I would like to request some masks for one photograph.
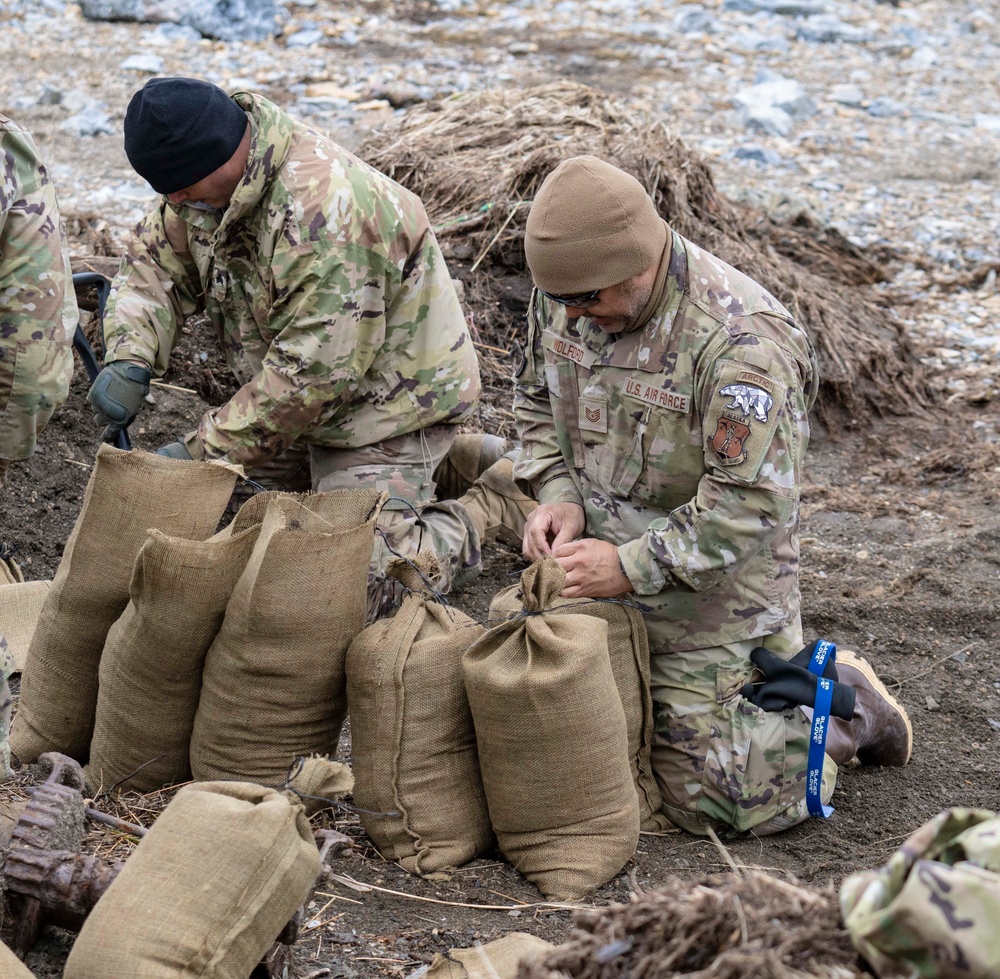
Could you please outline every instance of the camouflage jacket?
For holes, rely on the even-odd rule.
[[[798,511],[800,468],[809,433],[807,415],[816,395],[817,371],[810,341],[779,303],[751,279],[672,232],[660,301],[646,325],[631,333],[608,335],[584,318],[569,320],[563,307],[534,293],[529,314],[529,345],[516,381],[514,410],[523,446],[514,474],[543,503],[571,501],[584,506],[588,535],[614,543],[637,596],[652,596],[670,623],[667,648],[692,649],[771,634],[798,620]]]
[[[135,359],[162,375],[185,317],[204,310],[213,324],[230,365],[242,386],[226,404],[207,412],[186,445],[191,455],[253,465],[266,461],[296,441],[336,448],[360,447],[440,423],[457,423],[469,417],[481,394],[478,361],[452,281],[419,198],[260,96],[238,93],[233,98],[248,112],[253,137],[246,174],[225,212],[169,203],[165,197],[134,231],[115,281],[105,320],[107,360]]]
[[[34,452],[37,438],[58,406],[66,400],[73,368],[72,339],[78,318],[65,233],[59,213],[54,186],[29,133],[0,114],[0,459],[25,460]]]

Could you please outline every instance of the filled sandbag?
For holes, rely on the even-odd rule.
[[[284,789],[304,805],[306,814],[310,816],[328,809],[334,808],[342,796],[351,792],[354,786],[354,778],[350,765],[319,755],[303,757],[296,760]]]
[[[552,944],[528,933],[512,932],[490,942],[476,945],[470,948],[450,949],[446,955],[436,954],[422,979],[514,979],[522,962],[526,963],[532,961],[553,948]]]
[[[666,830],[672,825],[661,809],[661,795],[651,766],[651,747],[653,731],[653,710],[650,686],[649,649],[648,636],[642,614],[635,606],[618,600],[572,599],[556,597],[545,610],[547,614],[567,613],[593,616],[607,622],[608,650],[615,682],[625,715],[631,768],[638,799],[641,830],[654,832]],[[488,622],[491,626],[524,613],[522,586],[518,584],[498,594],[491,603]]]
[[[465,682],[475,726],[480,764],[491,821],[501,849],[511,864],[552,899],[571,900],[580,898],[618,873],[632,856],[639,838],[639,807],[632,774],[626,722],[607,649],[607,624],[604,620],[563,610],[551,615],[548,609],[564,587],[565,573],[554,560],[546,560],[530,566],[521,577],[524,611],[519,617],[499,622],[462,656]]]
[[[173,536],[202,541],[216,530],[241,469],[221,463],[182,461],[138,451],[126,452],[103,444],[97,453],[80,512],[43,605],[22,674],[19,703],[11,734],[11,750],[22,763],[34,762],[42,752],[57,751],[86,762],[94,727],[100,658],[109,629],[127,607],[134,563],[151,527]]]
[[[463,681],[461,653],[486,631],[463,612],[435,600],[423,584],[433,572],[421,563],[395,562],[386,570],[409,591],[393,617],[377,620],[357,636],[347,653],[347,678],[355,784],[354,797],[364,829],[384,858],[396,862],[412,873],[423,874],[456,868],[495,846],[479,769],[474,728]]]
[[[85,768],[88,785],[96,792],[115,788],[121,791],[147,792],[190,780],[190,738],[200,697],[204,658],[220,629],[233,588],[244,571],[260,529],[258,524],[234,534],[221,534],[200,542],[170,536],[152,529],[134,565],[128,606],[109,631],[99,665],[99,690],[89,764]]]
[[[33,979],[34,975],[24,964],[11,949],[4,944],[0,942],[0,975],[5,979]]]
[[[8,650],[14,662],[14,672],[22,671],[26,662],[28,650],[38,622],[45,599],[52,584],[48,579],[26,582],[0,584],[0,641],[6,640]]]
[[[302,498],[277,493],[268,501],[254,549],[230,599],[222,625],[204,660],[201,695],[192,730],[190,760],[193,777],[198,780],[230,778],[282,785],[296,756],[334,755],[346,712],[345,658],[348,647],[365,623],[368,570],[373,546],[375,521],[385,494],[373,489],[356,489]]]
[[[320,870],[319,854],[303,807],[276,790],[245,782],[220,782],[185,785],[163,811],[89,915],[67,959],[64,979],[101,979],[133,977],[147,979],[246,979],[308,896]]]

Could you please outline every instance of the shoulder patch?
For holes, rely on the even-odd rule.
[[[786,393],[785,384],[738,363],[726,363],[722,368],[715,382],[705,423],[706,459],[707,464],[725,468],[730,476],[749,483],[756,479],[775,432]]]

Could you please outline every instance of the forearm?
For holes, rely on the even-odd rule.
[[[201,288],[193,262],[170,243],[183,237],[183,230],[174,228],[168,237],[162,212],[155,212],[137,227],[128,244],[119,270],[114,280],[103,323],[106,362],[125,360],[143,363],[157,376],[164,373],[185,318],[200,309],[198,298]]]
[[[721,484],[706,476],[697,496],[665,517],[652,521],[643,536],[619,546],[619,554],[628,577],[638,594],[654,594],[666,588],[681,586],[697,591],[707,590],[738,570],[772,542],[794,519],[797,498],[763,489]]]

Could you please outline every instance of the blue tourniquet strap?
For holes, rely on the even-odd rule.
[[[818,679],[813,708],[813,716],[807,764],[807,779],[806,796],[808,812],[812,817],[828,818],[834,811],[833,807],[822,804],[821,797],[822,779],[833,689],[833,681],[822,677],[828,660],[835,661],[836,645],[824,639],[816,643],[808,668]]]

